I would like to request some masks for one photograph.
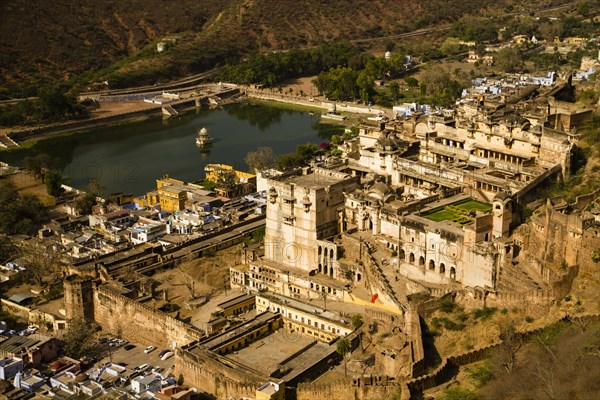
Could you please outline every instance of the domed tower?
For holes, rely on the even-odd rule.
[[[84,279],[74,275],[70,275],[64,281],[64,293],[66,317],[67,321],[76,320],[94,320],[93,292],[93,282],[88,279]]]
[[[500,191],[494,198],[492,202],[493,211],[493,226],[492,235],[494,238],[507,237],[510,233],[510,225],[512,221],[512,200],[510,196]]]

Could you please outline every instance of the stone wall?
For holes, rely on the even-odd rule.
[[[338,381],[320,384],[308,383],[299,384],[297,390],[297,400],[332,399],[378,400],[395,399],[409,400],[410,396],[410,392],[404,383],[396,382],[363,382],[359,379],[343,379]]]
[[[180,321],[165,314],[158,310],[154,310],[147,306],[119,294],[113,292],[102,286],[95,288],[93,296],[94,316],[95,321],[101,325],[104,330],[130,341],[163,348],[171,347],[174,345],[181,346],[199,338],[203,336],[202,332]]]
[[[175,376],[178,381],[197,388],[210,398],[221,399],[236,399],[244,397],[255,398],[256,389],[269,380],[269,378],[228,360],[226,364],[222,362],[222,357],[203,349],[195,348],[193,353],[184,348],[177,351],[175,358]]]

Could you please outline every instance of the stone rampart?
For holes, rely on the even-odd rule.
[[[149,307],[136,301],[115,293],[104,287],[100,286],[94,289],[93,301],[94,309],[94,318],[106,331],[130,341],[165,348],[184,345],[203,336],[202,332],[181,321],[171,317],[160,311]]]
[[[247,397],[254,398],[256,394],[256,389],[269,380],[269,377],[250,371],[239,365],[225,360],[221,357],[204,349],[195,348],[193,353],[185,349],[178,349],[175,358],[175,375],[178,381],[197,388],[202,392],[213,398],[227,400]]]

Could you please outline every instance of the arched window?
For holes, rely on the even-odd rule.
[[[430,260],[429,263],[429,270],[434,270],[435,268],[435,262],[432,260]]]
[[[442,263],[441,262],[440,267],[439,273],[441,274],[445,274],[445,268],[446,268],[444,263]]]
[[[406,257],[405,252],[403,249],[399,249],[398,254],[398,256],[399,260],[404,261],[405,261]]]
[[[425,264],[425,260],[423,256],[420,256],[419,261],[419,266],[424,266]]]
[[[410,263],[414,263],[415,261],[415,257],[414,253],[410,253],[409,256],[409,261]]]
[[[450,278],[454,280],[455,278],[456,280],[456,271],[455,267],[451,267],[450,270]]]

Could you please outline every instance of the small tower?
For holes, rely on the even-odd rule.
[[[70,275],[64,281],[64,293],[66,317],[67,321],[78,320],[94,320],[93,290],[93,282],[89,279],[84,279],[74,275]]]
[[[500,191],[494,198],[492,202],[493,211],[493,226],[492,235],[494,238],[507,237],[510,233],[510,225],[512,221],[512,200],[510,196]]]

